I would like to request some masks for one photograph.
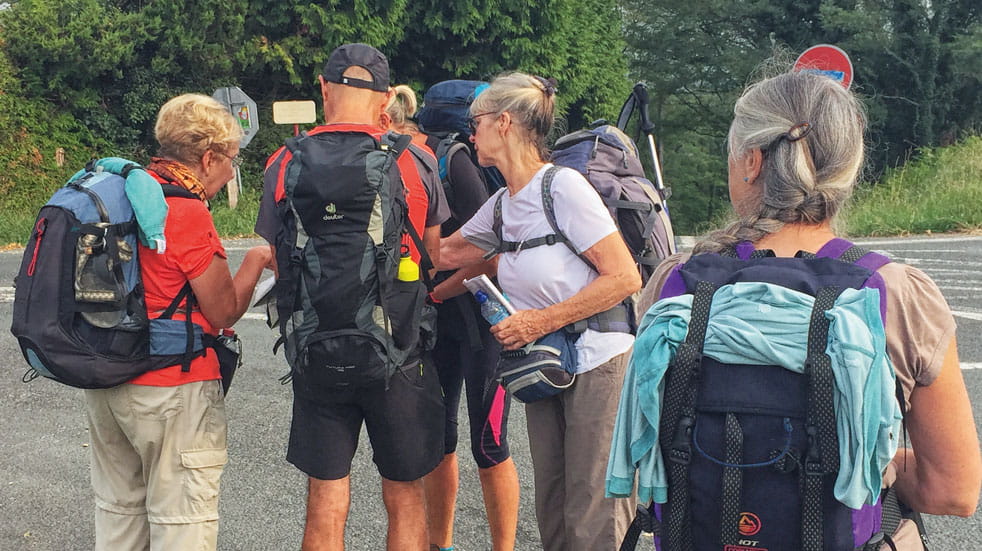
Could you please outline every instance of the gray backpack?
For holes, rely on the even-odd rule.
[[[580,130],[562,137],[555,144],[551,159],[556,165],[571,168],[581,173],[599,193],[609,210],[638,266],[643,282],[647,281],[656,266],[673,251],[674,236],[667,210],[665,193],[659,190],[646,178],[637,147],[632,140],[615,126],[604,125],[595,128]],[[544,201],[547,215],[558,235],[562,236],[555,224],[551,201]]]

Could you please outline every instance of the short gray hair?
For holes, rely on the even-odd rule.
[[[750,85],[734,105],[734,118],[727,138],[730,159],[739,159],[757,149],[763,153],[761,172],[753,186],[759,191],[746,205],[749,209],[723,229],[710,233],[696,245],[694,252],[719,252],[732,247],[741,241],[755,242],[789,223],[817,224],[834,218],[851,195],[864,163],[864,133],[866,125],[865,113],[858,99],[836,81],[825,76],[805,71],[784,73]]]

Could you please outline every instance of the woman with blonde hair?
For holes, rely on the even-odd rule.
[[[433,355],[443,392],[445,408],[445,431],[444,458],[434,471],[424,478],[431,551],[453,550],[453,529],[459,481],[459,471],[457,453],[459,403],[465,383],[472,455],[477,465],[494,551],[511,551],[515,545],[519,504],[519,486],[517,472],[507,444],[507,423],[511,400],[493,375],[500,348],[480,314],[479,308],[461,281],[484,272],[493,277],[495,268],[494,262],[486,262],[453,272],[436,273],[437,286],[431,296],[437,307],[437,340]],[[448,237],[473,215],[488,198],[487,186],[468,149],[457,149],[443,161],[447,174],[446,185],[452,188],[450,207],[451,217],[441,226],[441,235]],[[393,130],[413,136],[413,145],[424,152],[414,151],[418,157],[431,158],[441,139],[421,133],[411,118],[418,105],[415,92],[407,85],[398,85],[383,118],[383,124],[389,121]],[[473,333],[478,333],[476,345]]]
[[[206,348],[185,367],[180,364],[145,373],[118,387],[85,391],[91,438],[91,476],[96,502],[96,550],[112,551],[217,548],[219,480],[227,460],[226,441],[227,426],[218,360],[213,348]],[[165,230],[166,248],[161,254],[140,244],[139,256],[148,317],[158,318],[188,283],[194,298],[191,321],[212,337],[236,322],[248,307],[250,297],[263,270],[272,263],[269,246],[250,248],[235,276],[231,275],[224,250],[206,203],[233,177],[238,158],[242,128],[224,105],[204,95],[187,94],[170,99],[160,110],[154,131],[160,150],[145,169],[160,183],[182,187],[192,197],[168,197]],[[184,320],[183,303],[172,319]]]
[[[515,350],[557,331],[576,352],[574,383],[559,394],[526,404],[527,425],[535,478],[535,506],[542,546],[547,550],[579,551],[618,548],[634,513],[633,499],[604,499],[604,473],[624,372],[634,339],[622,301],[641,287],[640,274],[601,197],[577,171],[552,166],[545,144],[555,117],[556,81],[515,72],[499,76],[470,105],[474,143],[481,166],[496,166],[508,186],[493,195],[461,229],[441,242],[441,262],[446,269],[477,264],[488,254],[498,253],[498,276],[500,285],[518,311],[490,328],[505,350]],[[557,224],[554,230],[544,210],[543,200],[551,201]]]

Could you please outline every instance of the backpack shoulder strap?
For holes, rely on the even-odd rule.
[[[542,190],[543,205],[546,217],[555,233],[519,242],[504,240],[502,232],[502,204],[503,194],[498,194],[494,208],[493,231],[499,242],[498,247],[484,256],[488,258],[502,252],[516,252],[545,245],[552,245],[558,243],[565,243],[572,252],[589,264],[582,256],[578,255],[566,237],[558,228],[555,221],[555,217],[551,203],[551,195],[550,191],[552,180],[559,167],[554,166],[547,170],[543,177]]]
[[[379,140],[383,147],[390,150],[395,159],[396,158],[400,157],[410,146],[412,138],[408,135],[391,132],[386,132]]]
[[[659,433],[659,446],[667,459],[666,468],[669,484],[669,502],[665,526],[667,540],[677,542],[678,549],[692,549],[691,512],[689,505],[689,470],[692,457],[692,432],[695,425],[695,405],[698,386],[695,382],[700,365],[713,297],[718,286],[708,281],[699,281],[695,289],[688,331],[685,339],[679,346],[666,374],[666,382]]]
[[[450,178],[449,165],[453,155],[458,151],[467,149],[466,145],[458,139],[458,133],[451,133],[441,138],[434,153],[438,160],[440,177],[446,184],[450,184]]]
[[[544,175],[541,188],[541,199],[545,216],[556,237],[556,242],[563,242],[573,254],[579,257],[589,264],[591,268],[595,269],[590,262],[577,252],[575,248],[559,227],[556,217],[554,200],[552,196],[552,187],[555,176],[561,168],[555,165],[548,169]]]
[[[542,188],[542,197],[543,209],[547,219],[556,236],[556,242],[561,242],[565,244],[573,254],[577,256],[593,270],[599,272],[592,262],[576,250],[576,249],[559,227],[556,217],[554,201],[552,195],[552,189],[553,179],[560,169],[558,166],[554,166],[548,169],[543,179]]]
[[[502,213],[502,208],[503,194],[507,192],[497,193],[493,210],[493,219],[492,230],[497,239],[498,243],[497,247],[484,255],[485,260],[492,258],[501,252],[504,252],[503,247],[503,237],[502,228],[503,224]]]
[[[800,473],[802,493],[802,551],[820,551],[824,549],[823,518],[823,487],[825,476],[839,472],[839,443],[835,423],[835,414],[833,409],[835,384],[830,358],[825,352],[828,341],[830,321],[825,315],[826,311],[832,308],[842,289],[834,286],[820,288],[815,298],[809,325],[806,358],[803,373],[807,380],[806,430],[808,437],[808,443]]]
[[[438,162],[438,170],[440,179],[448,204],[452,208],[454,204],[455,192],[454,194],[455,186],[452,175],[451,166],[454,156],[459,152],[463,151],[469,155],[467,145],[459,141],[457,133],[451,133],[441,138],[434,153]]]
[[[193,193],[182,186],[172,183],[162,183],[161,186],[164,197],[176,197],[194,199],[199,199],[198,195]]]
[[[880,253],[868,250],[855,244],[848,240],[841,238],[834,238],[827,243],[817,252],[815,256],[820,257],[835,258],[843,261],[861,266],[871,271],[875,271],[892,261],[890,258]]]

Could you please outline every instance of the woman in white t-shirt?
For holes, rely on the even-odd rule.
[[[552,332],[587,319],[587,327],[576,340],[577,359],[575,384],[561,394],[525,405],[535,479],[537,520],[544,549],[570,551],[618,548],[634,514],[633,499],[603,499],[605,471],[615,416],[628,356],[634,339],[626,323],[613,323],[624,332],[600,331],[594,320],[603,313],[613,319],[624,299],[640,288],[640,276],[626,246],[599,195],[579,173],[570,169],[558,169],[546,161],[545,139],[554,121],[555,81],[513,72],[498,77],[471,105],[473,140],[481,166],[497,166],[508,185],[493,196],[459,231],[442,241],[440,259],[443,270],[479,263],[488,251],[505,251],[498,255],[498,282],[518,311],[490,329],[506,350],[514,350]],[[569,241],[538,245],[539,238],[556,234],[544,212],[542,187],[544,180],[551,180],[550,193],[558,229]],[[495,210],[500,201],[500,235],[495,228]]]

